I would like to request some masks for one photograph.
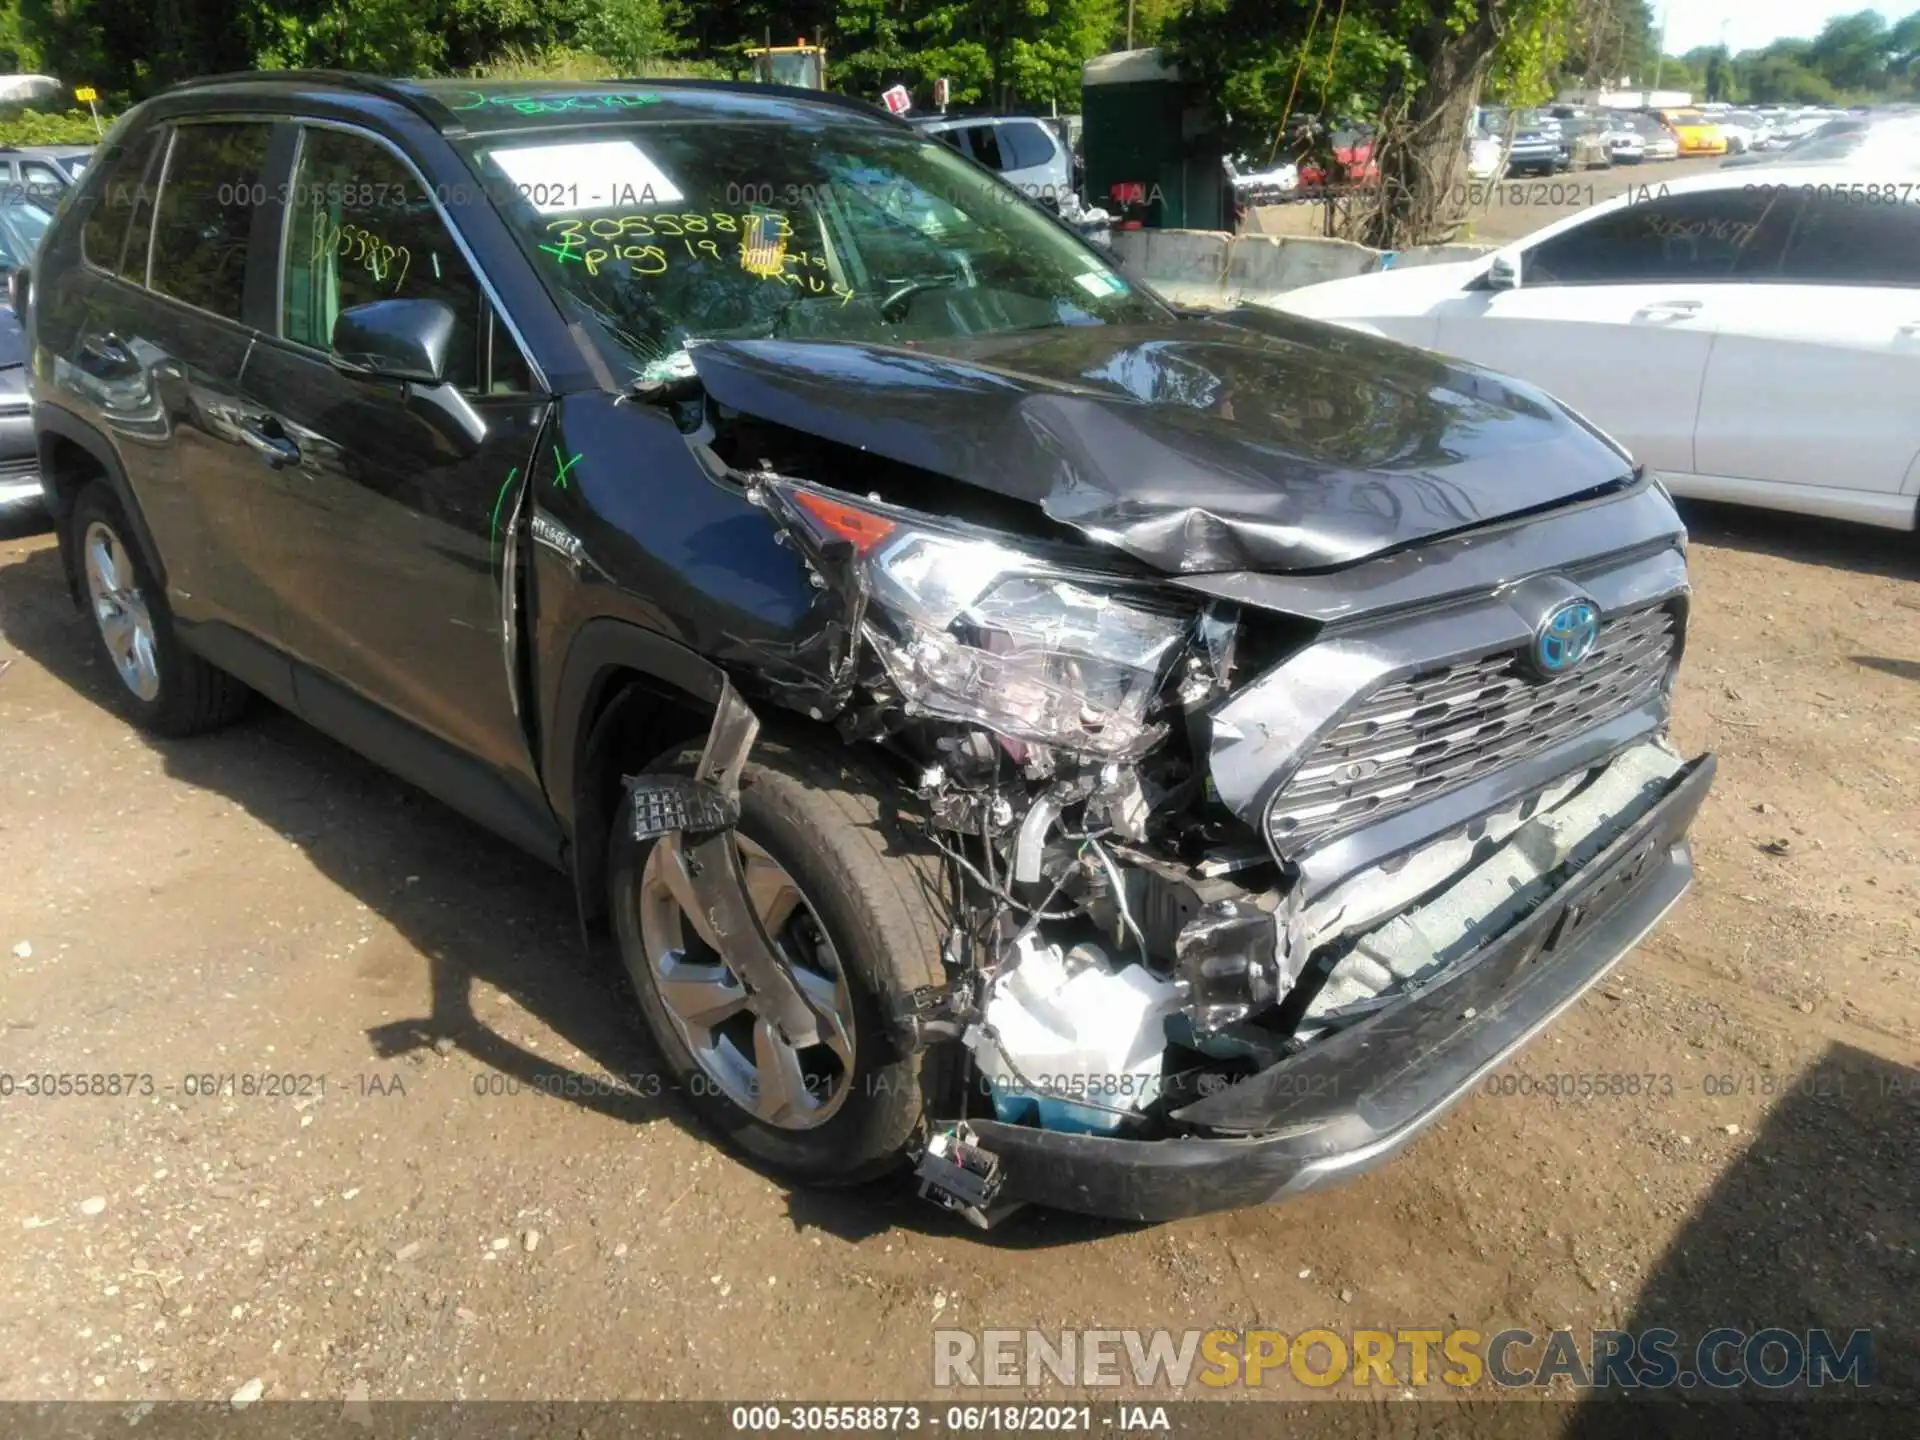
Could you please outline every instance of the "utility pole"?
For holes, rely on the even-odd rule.
[[[1126,26],[1126,37],[1125,48],[1131,51],[1134,47],[1134,28],[1136,0],[1128,0]]]

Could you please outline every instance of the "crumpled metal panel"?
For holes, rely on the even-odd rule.
[[[1490,372],[1317,322],[1266,313],[1143,327],[1074,327],[892,345],[778,340],[705,342],[690,351],[701,382],[720,405],[1015,499],[1165,572],[1292,571],[1338,566],[1427,537],[1460,531],[1629,480],[1631,463],[1549,396]]]

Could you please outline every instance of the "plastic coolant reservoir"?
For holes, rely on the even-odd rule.
[[[983,1016],[992,1033],[968,1036],[977,1061],[991,1086],[996,1116],[1007,1123],[1034,1123],[1051,1130],[1106,1133],[1121,1127],[1128,1113],[1150,1104],[1158,1095],[1166,1039],[1165,1022],[1182,1004],[1179,989],[1134,963],[1117,969],[1100,947],[1082,943],[1067,951],[1029,939],[1022,942],[1019,963],[995,981]]]

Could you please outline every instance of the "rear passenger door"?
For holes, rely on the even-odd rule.
[[[1910,186],[1879,187],[1821,187],[1798,191],[1790,235],[1776,264],[1730,293],[1711,317],[1716,337],[1702,396],[1696,450],[1702,475],[1895,496],[1902,492],[1920,449],[1920,195]]]
[[[257,577],[250,505],[257,467],[239,426],[238,378],[253,337],[244,318],[249,287],[270,279],[270,267],[256,265],[254,195],[263,178],[273,124],[266,120],[183,121],[155,135],[125,184],[117,174],[81,232],[90,289],[85,318],[65,357],[73,389],[97,406],[96,420],[113,438],[163,561],[169,602],[195,644],[251,681],[261,678],[233,646],[273,630],[273,606]]]
[[[297,706],[309,719],[497,829],[526,836],[546,814],[517,712],[515,660],[503,608],[508,510],[529,465],[546,406],[526,362],[417,171],[393,147],[365,132],[312,122],[301,126],[284,209],[283,263],[259,324],[265,333],[246,367],[244,421],[263,446],[253,468],[267,572],[277,595],[281,644],[296,661]],[[438,299],[452,307],[458,323],[453,374],[438,390],[343,374],[328,359],[334,321],[348,307],[393,297]]]

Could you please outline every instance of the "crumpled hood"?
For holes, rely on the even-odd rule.
[[[1251,308],[1219,317],[1134,327],[1078,327],[893,345],[777,340],[707,342],[692,347],[691,359],[708,394],[722,406],[1039,506],[1046,515],[1169,573],[1306,570],[1339,566],[1409,543],[1551,504],[1627,478],[1632,463],[1552,399],[1522,383],[1425,352],[1298,317]]]

